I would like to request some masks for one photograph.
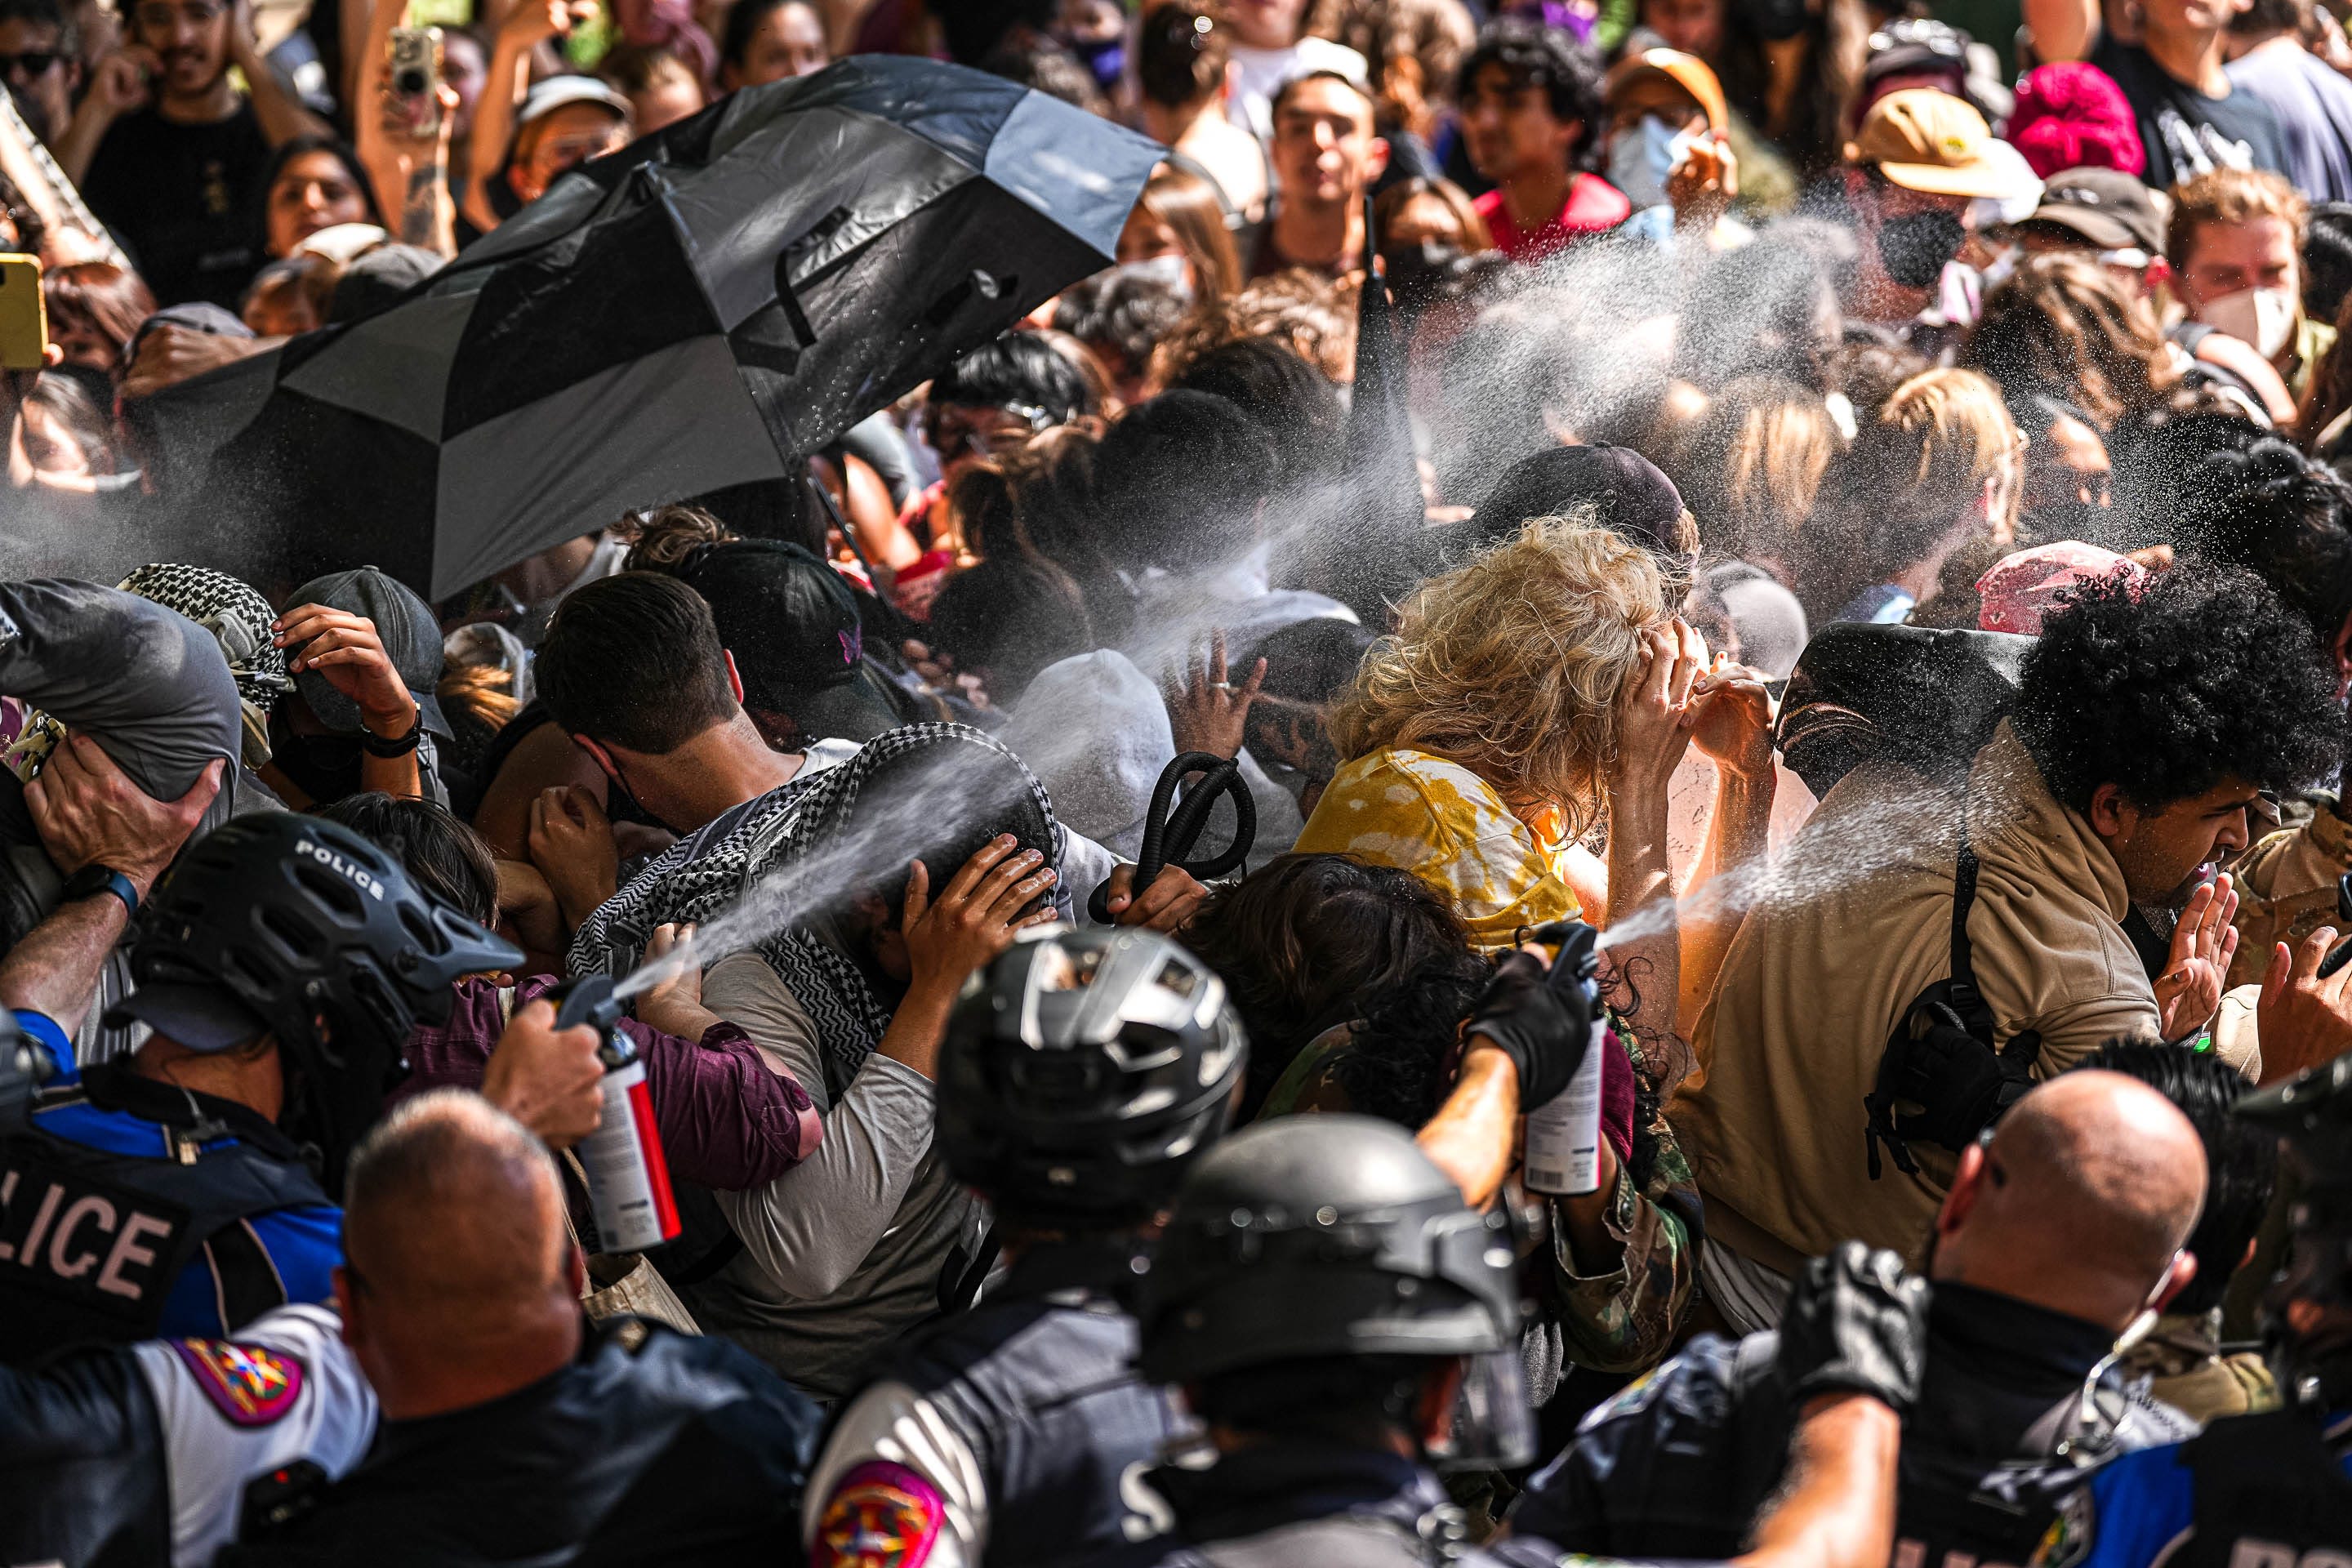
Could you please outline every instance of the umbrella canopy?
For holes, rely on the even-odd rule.
[[[1162,148],[1096,116],[993,76],[915,58],[859,56],[809,77],[750,89],[559,180],[543,196],[380,315],[305,337],[152,398],[144,414],[163,486],[195,495],[140,558],[173,542],[257,579],[291,580],[371,562],[436,599],[632,509],[800,472],[803,458],[1073,281],[1110,263],[1121,226]]]

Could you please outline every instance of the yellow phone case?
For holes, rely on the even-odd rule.
[[[44,368],[48,340],[40,261],[31,255],[0,254],[0,370],[37,370]]]

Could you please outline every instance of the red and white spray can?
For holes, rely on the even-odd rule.
[[[597,1128],[574,1150],[584,1173],[600,1252],[608,1253],[644,1251],[678,1236],[681,1226],[655,1116],[645,1066],[633,1040],[616,1026],[622,1005],[612,998],[612,982],[608,976],[590,976],[570,986],[558,1013],[558,1027],[591,1025],[604,1037],[597,1053],[604,1068],[602,1111]]]

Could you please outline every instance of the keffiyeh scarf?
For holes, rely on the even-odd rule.
[[[185,563],[152,563],[140,568],[118,584],[120,590],[160,605],[197,624],[215,637],[232,672],[243,711],[243,760],[247,767],[257,769],[270,760],[267,717],[280,697],[293,689],[283,651],[272,645],[274,613],[266,598],[247,583],[223,572]]]
[[[572,974],[625,973],[636,967],[653,929],[664,923],[707,922],[736,906],[763,878],[784,871],[839,841],[867,784],[886,766],[926,749],[970,746],[995,754],[1017,771],[1047,828],[1053,866],[1062,865],[1065,837],[1045,790],[1013,752],[983,731],[950,722],[904,726],[877,737],[840,765],[792,780],[670,847],[593,913],[575,934],[566,963]],[[881,1038],[890,1018],[851,956],[803,921],[761,938],[754,946],[815,1024],[821,1042],[828,1092],[837,1100]],[[940,757],[940,772],[951,770],[953,759]],[[955,807],[952,798],[941,800],[942,816]]]

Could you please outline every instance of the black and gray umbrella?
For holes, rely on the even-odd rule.
[[[311,335],[152,399],[146,416],[163,483],[195,498],[173,511],[166,540],[257,579],[294,580],[338,566],[372,562],[436,598],[635,508],[798,473],[803,458],[1068,284],[1110,263],[1122,224],[1162,149],[1055,99],[967,68],[905,57],[858,57],[807,78],[750,89],[578,171],[381,315]]]

